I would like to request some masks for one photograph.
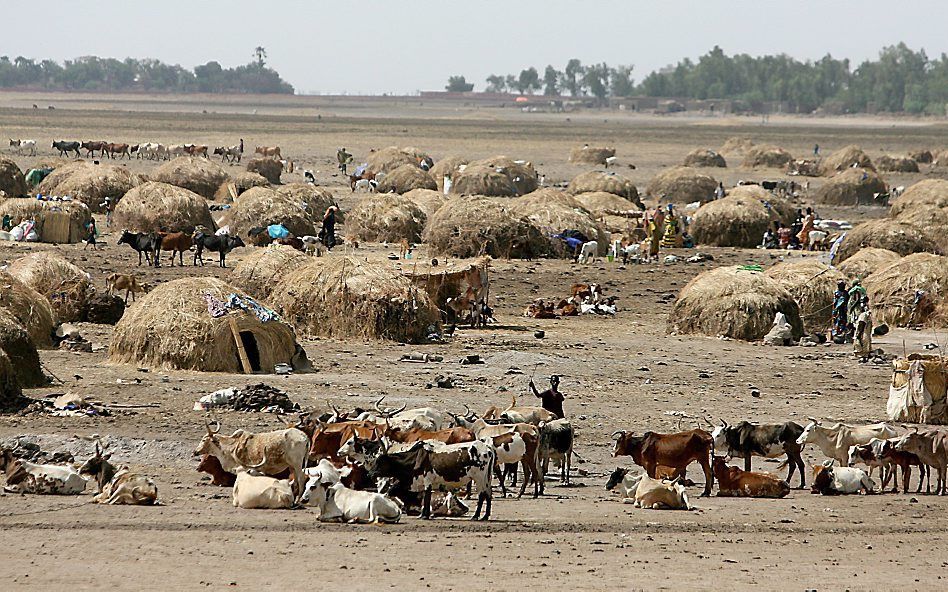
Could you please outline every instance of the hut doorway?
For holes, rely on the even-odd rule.
[[[261,370],[260,355],[256,339],[254,335],[251,331],[241,331],[239,335],[244,351],[245,351],[251,367],[251,371],[256,372],[260,372]]]

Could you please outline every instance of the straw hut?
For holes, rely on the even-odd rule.
[[[405,164],[385,174],[384,178],[378,183],[377,190],[378,193],[388,193],[392,192],[400,194],[408,192],[416,189],[423,189],[436,190],[438,186],[434,178],[427,172],[412,164]]]
[[[27,332],[7,310],[0,309],[0,350],[9,360],[11,368],[4,368],[5,364],[0,361],[0,392],[8,393],[17,389],[12,389],[11,374],[19,388],[33,388],[47,385],[47,381],[40,364],[40,359],[35,345]]]
[[[270,182],[258,173],[244,171],[238,174],[234,177],[233,182],[226,182],[220,186],[214,196],[214,200],[220,202],[232,202],[234,199],[247,190],[254,187],[270,187]]]
[[[849,145],[834,152],[825,159],[822,164],[822,172],[824,176],[834,176],[839,172],[849,168],[859,168],[871,170],[875,170],[871,159],[861,148],[855,145]]]
[[[346,256],[315,260],[286,274],[273,291],[270,301],[291,324],[304,336],[390,340],[409,343],[421,343],[440,328],[440,312],[426,292],[414,285],[410,280],[388,267]]]
[[[26,220],[32,220],[36,223],[35,230],[41,242],[52,243],[79,243],[88,235],[87,227],[92,218],[91,210],[81,201],[55,202],[30,198],[12,198],[0,201],[0,218],[10,214],[14,225]]]
[[[317,235],[316,212],[304,202],[290,198],[272,189],[257,186],[248,190],[237,198],[230,209],[224,215],[222,225],[230,226],[230,233],[234,235],[246,235],[251,228],[268,226],[274,224],[282,224],[295,236]],[[318,219],[322,219],[321,211]]]
[[[263,158],[256,158],[249,161],[246,166],[247,172],[259,174],[272,184],[277,185],[281,183],[281,175],[283,171],[283,165],[279,159],[265,157]]]
[[[94,293],[94,289],[87,273],[55,253],[46,251],[27,255],[13,261],[7,270],[12,276],[42,295],[50,302],[55,318],[60,322],[76,322],[82,320],[87,303]]]
[[[938,245],[943,251],[948,252],[948,181],[941,179],[926,179],[911,186],[893,202],[890,208],[889,215],[896,220],[914,225],[927,233]]]
[[[723,154],[744,155],[753,148],[754,144],[749,137],[732,137],[727,139],[720,149],[719,152]]]
[[[687,167],[713,167],[724,168],[727,166],[725,158],[719,153],[709,149],[703,149],[699,148],[692,151],[687,154],[684,160],[683,165]]]
[[[908,156],[898,156],[882,155],[877,161],[877,167],[879,171],[889,172],[912,173],[919,173],[918,161]]]
[[[931,164],[934,158],[932,152],[929,150],[922,149],[920,150],[914,150],[909,153],[909,158],[911,158],[920,164]]]
[[[871,205],[880,203],[874,196],[887,193],[888,189],[884,181],[874,170],[854,168],[848,168],[828,179],[816,192],[814,198],[817,203],[833,205]]]
[[[292,183],[275,187],[274,190],[280,195],[288,198],[292,201],[302,205],[314,220],[321,220],[327,209],[331,206],[338,206],[336,199],[329,190],[307,183]],[[342,221],[341,215],[337,211],[337,221]]]
[[[56,325],[55,317],[49,301],[40,293],[28,286],[6,271],[0,271],[0,308],[9,313],[27,332],[30,338],[37,347],[50,347],[52,343],[52,334]]]
[[[866,221],[857,225],[846,233],[839,246],[836,256],[835,263],[839,264],[865,247],[876,247],[890,250],[904,256],[914,253],[923,252],[938,253],[937,244],[927,234],[917,227],[907,223],[886,219]]]
[[[403,197],[409,199],[415,203],[427,218],[433,214],[445,204],[447,200],[442,192],[425,189],[416,189],[403,194]]]
[[[799,308],[800,315],[807,333],[813,334],[825,332],[831,324],[835,290],[838,282],[846,280],[846,275],[812,258],[799,261],[787,261],[773,265],[764,274],[773,279],[791,294]]]
[[[618,174],[606,171],[588,171],[573,178],[568,185],[567,191],[574,195],[593,192],[605,192],[614,194],[627,199],[634,203],[642,209],[641,200],[637,189],[632,181]]]
[[[192,233],[197,226],[203,226],[209,229],[216,229],[214,222],[205,199],[199,195],[181,187],[159,182],[151,181],[139,186],[128,192],[121,202],[116,206],[113,216],[113,224],[117,227],[136,232],[155,232],[160,231]]]
[[[415,285],[425,291],[442,313],[443,322],[463,322],[470,311],[466,305],[489,296],[489,270],[491,259],[488,255],[476,258],[453,260],[447,263],[432,265],[425,261],[418,260],[410,266],[406,266],[401,273]]]
[[[528,220],[514,216],[506,207],[481,195],[468,198],[450,200],[429,219],[423,237],[432,254],[459,257],[475,257],[486,255],[496,258],[531,258],[551,252],[550,242],[536,226]]]
[[[31,401],[22,395],[22,389],[14,372],[13,365],[8,355],[0,348],[0,413],[12,413],[20,410]]]
[[[873,322],[877,324],[885,323],[895,326],[918,325],[926,324],[934,313],[939,302],[948,296],[948,257],[925,253],[916,253],[905,257],[869,275],[863,283],[866,289],[873,315]]]
[[[570,151],[569,161],[578,164],[606,165],[609,158],[615,157],[616,153],[615,147],[592,147],[588,145],[574,148]]]
[[[776,146],[752,146],[746,153],[741,166],[755,168],[781,168],[787,166],[793,159],[792,155],[784,149]]]
[[[267,299],[278,282],[291,271],[311,261],[310,257],[288,245],[272,244],[264,248],[254,249],[240,259],[231,273],[230,282],[252,297],[263,300]]]
[[[774,210],[764,205],[760,200],[744,195],[729,195],[724,198],[708,202],[701,206],[694,215],[690,230],[696,244],[711,246],[725,246],[753,248],[761,243],[764,232],[780,218]]]
[[[407,197],[396,194],[377,194],[361,199],[346,215],[346,232],[362,241],[377,242],[397,242],[403,240],[413,243],[420,242],[427,218],[415,202]]]
[[[13,160],[6,157],[0,157],[0,195],[7,197],[21,197],[27,195],[28,189],[23,172],[19,168]]]
[[[535,191],[538,187],[538,175],[531,163],[524,161],[516,161],[504,156],[496,156],[487,159],[471,162],[456,174],[452,182],[450,193],[460,195],[481,195],[495,197],[509,197],[522,195]]]
[[[444,179],[446,176],[452,179],[462,165],[467,165],[470,161],[465,158],[457,156],[448,156],[437,161],[430,170],[429,172],[436,182],[438,186],[438,191],[444,194]]]
[[[105,208],[101,205],[108,196],[114,204],[129,191],[141,183],[140,177],[131,173],[123,166],[104,164],[97,165],[87,161],[75,161],[58,167],[43,180],[36,189],[36,193],[54,196],[69,196],[84,203],[94,212],[104,212]]]
[[[804,334],[798,306],[792,295],[777,282],[761,272],[746,270],[737,265],[705,271],[690,281],[681,291],[668,317],[667,332],[675,334],[701,334],[714,337],[721,336],[748,341],[760,340],[770,331],[777,313],[782,312],[791,326],[796,339]]]
[[[714,178],[692,167],[675,167],[666,170],[653,177],[646,187],[646,194],[656,199],[664,201],[684,203],[711,201],[718,184]]]
[[[593,214],[598,215],[604,215],[610,212],[623,212],[633,210],[637,211],[641,209],[639,204],[633,201],[610,192],[595,191],[593,192],[582,193],[574,195],[576,201],[584,208]]]
[[[414,147],[401,147],[391,146],[371,152],[367,160],[367,170],[374,173],[388,173],[406,164],[419,167],[421,162],[429,156],[426,153]]]
[[[838,265],[838,270],[851,279],[862,279],[875,272],[899,260],[901,256],[893,251],[887,249],[872,247],[866,247],[861,249]]]
[[[293,364],[298,347],[292,328],[277,318],[262,320],[256,315],[241,309],[222,309],[223,316],[214,317],[209,311],[208,296],[220,303],[227,302],[231,295],[247,299],[244,293],[219,279],[208,277],[189,277],[166,282],[157,287],[131,307],[115,327],[109,350],[110,361],[154,368],[235,373],[246,371],[272,373],[276,364]]]
[[[174,159],[160,166],[152,175],[152,180],[184,188],[208,199],[212,199],[220,186],[229,180],[229,176],[223,167],[212,160],[200,157],[183,156]]]
[[[590,213],[575,198],[564,192],[552,189],[541,189],[514,200],[510,206],[510,213],[515,217],[527,219],[547,235],[559,234],[566,230],[577,230],[589,239],[598,242],[600,254],[605,254],[608,248],[609,236],[595,220]],[[572,255],[572,253],[564,250],[561,255]]]

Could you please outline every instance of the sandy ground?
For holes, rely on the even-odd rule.
[[[423,346],[318,340],[303,343],[317,372],[286,377],[147,371],[107,363],[110,327],[85,325],[81,328],[96,346],[94,353],[41,352],[46,368],[64,382],[28,392],[35,397],[71,391],[109,403],[158,405],[154,408],[126,409],[104,418],[0,417],[0,439],[24,434],[47,447],[89,455],[89,443],[73,436],[98,433],[111,439],[115,459],[156,477],[164,506],[156,508],[97,507],[87,497],[71,498],[0,495],[0,545],[6,548],[0,574],[8,589],[86,589],[305,588],[340,585],[353,589],[516,589],[539,581],[570,589],[695,589],[724,585],[781,589],[940,589],[945,575],[946,503],[942,497],[909,494],[825,498],[795,489],[786,500],[699,499],[700,485],[689,490],[698,509],[691,512],[645,511],[622,504],[603,488],[608,472],[631,461],[611,458],[611,432],[618,429],[674,431],[678,423],[671,410],[729,420],[798,421],[814,416],[857,423],[882,420],[890,372],[886,365],[858,364],[843,346],[775,348],[711,338],[665,335],[665,320],[675,294],[694,275],[713,266],[740,263],[774,264],[777,253],[712,248],[713,263],[629,266],[601,263],[583,267],[561,261],[495,262],[491,291],[499,323],[484,331],[459,330],[449,343]],[[197,397],[222,387],[264,381],[285,390],[304,407],[367,405],[385,393],[388,403],[479,409],[529,396],[525,387],[531,375],[540,381],[552,373],[562,374],[567,412],[577,430],[578,461],[570,488],[550,482],[544,499],[501,499],[498,491],[490,523],[408,518],[403,524],[380,527],[319,524],[312,510],[277,512],[234,510],[228,490],[212,487],[195,472],[191,452],[202,432],[201,415],[190,410]],[[176,114],[171,101],[68,95],[42,98],[60,105],[55,111],[22,109],[24,97],[0,95],[0,128],[10,137],[35,137],[45,149],[53,137],[217,143],[279,144],[305,167],[319,167],[320,179],[348,203],[355,201],[330,173],[335,146],[346,145],[358,154],[393,143],[425,147],[438,156],[508,154],[534,160],[548,179],[566,179],[583,169],[565,162],[570,147],[584,141],[612,143],[639,168],[625,171],[642,187],[650,176],[699,145],[717,147],[732,134],[780,144],[802,155],[817,140],[826,150],[856,141],[875,153],[948,145],[948,131],[942,125],[810,120],[714,121],[580,114],[557,116],[506,111],[462,110],[419,106],[310,104],[274,104],[252,116],[247,102],[204,115],[192,98],[181,103]],[[91,273],[100,287],[108,273],[136,269],[151,283],[197,274],[229,277],[217,267],[137,269],[133,250],[116,248],[113,232],[100,252],[83,251],[81,246],[0,246],[3,263],[36,249],[55,249]],[[536,321],[519,315],[535,296],[557,297],[579,280],[597,281],[622,299],[617,317]],[[944,336],[896,329],[878,342],[888,352],[913,351]],[[282,428],[278,415],[223,413],[224,430]],[[445,362],[425,365],[398,363],[400,355],[415,351],[442,354]],[[720,170],[726,183],[741,178],[778,178],[776,171]],[[875,208],[845,208],[838,214],[854,220],[885,215]],[[455,389],[426,388],[439,373],[455,378]],[[484,365],[461,366],[460,357],[477,352],[485,358]],[[372,244],[357,253],[382,258],[389,249]],[[909,183],[926,175],[891,175],[891,183]],[[821,462],[819,450],[806,449],[807,462]],[[23,167],[50,154],[16,158]],[[132,161],[132,170],[146,172],[156,165]],[[775,463],[755,461],[755,468],[778,470]],[[232,266],[250,250],[234,252]]]

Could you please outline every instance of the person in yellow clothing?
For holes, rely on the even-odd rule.
[[[665,248],[676,248],[681,247],[681,220],[675,212],[672,204],[668,204],[668,211],[664,218],[664,229],[661,246]]]

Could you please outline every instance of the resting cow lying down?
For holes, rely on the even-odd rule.
[[[859,494],[862,490],[867,494],[873,493],[876,485],[863,470],[849,467],[833,467],[833,460],[827,460],[821,465],[814,466],[814,481],[811,492],[815,494],[832,495]]]

